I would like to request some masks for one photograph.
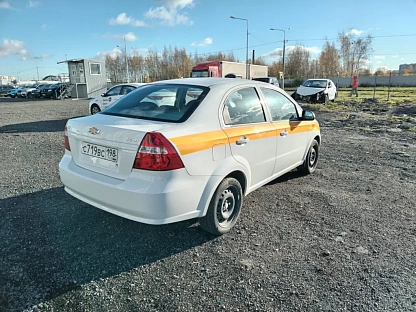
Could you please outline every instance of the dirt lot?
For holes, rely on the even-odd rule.
[[[0,311],[319,311],[416,311],[416,133],[415,128],[416,104],[408,103],[392,107],[370,101],[363,104],[350,103],[339,112],[321,112],[314,106],[323,134],[320,163],[315,174],[305,177],[292,172],[252,193],[246,198],[241,218],[232,233],[216,238],[200,230],[194,220],[165,226],[149,226],[119,218],[76,200],[65,193],[58,177],[58,164],[63,152],[63,128],[67,118],[88,114],[87,101],[59,100],[40,101],[0,99],[0,159]]]

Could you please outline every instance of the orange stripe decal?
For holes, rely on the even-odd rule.
[[[172,138],[169,140],[176,145],[181,155],[185,155],[212,148],[214,145],[223,144],[233,144],[243,136],[245,136],[251,140],[271,138],[271,137],[278,136],[281,131],[286,130],[290,136],[290,134],[294,134],[319,130],[319,125],[316,121],[308,122],[302,121],[304,122],[287,122],[247,125],[226,128],[223,130],[217,130],[193,134]]]

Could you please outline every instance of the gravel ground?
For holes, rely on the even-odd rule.
[[[255,191],[246,198],[241,217],[232,232],[221,237],[214,237],[199,229],[195,220],[163,226],[149,226],[120,218],[92,207],[66,194],[59,179],[58,163],[63,153],[63,128],[67,118],[88,114],[86,100],[45,101],[0,99],[0,159],[0,311],[416,311],[416,162],[416,131],[405,130],[402,125],[416,117],[413,104],[405,103],[392,112],[390,108],[384,109],[352,106],[351,112],[333,113],[316,113],[322,129],[323,141],[318,169],[312,176],[302,176],[292,172]]]

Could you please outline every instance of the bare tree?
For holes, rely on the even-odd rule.
[[[364,60],[370,56],[373,51],[372,46],[372,40],[373,38],[370,34],[366,37],[353,38],[352,34],[344,33],[338,33],[338,39],[340,43],[340,48],[339,53],[340,55],[342,72],[344,76],[358,74],[364,63]]]
[[[289,54],[285,63],[285,73],[287,77],[296,78],[300,78],[302,79],[309,76],[311,65],[310,67],[311,60],[309,51],[304,48],[303,46],[297,45]]]
[[[324,46],[319,58],[319,69],[321,73],[322,76],[332,76],[332,77],[336,76],[339,71],[340,68],[339,55],[334,43],[331,44],[327,41],[324,45]],[[314,64],[315,66],[314,70],[316,74],[316,65],[318,64]]]
[[[373,51],[372,46],[372,41],[373,37],[369,35],[367,37],[363,38],[358,38],[352,42],[353,50],[352,48],[353,58],[353,67],[351,73],[351,75],[358,74],[363,65],[363,61],[368,58]]]

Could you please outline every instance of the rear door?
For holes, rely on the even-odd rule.
[[[228,137],[232,155],[239,162],[248,168],[251,176],[250,188],[260,183],[272,175],[275,160],[276,146],[276,129],[270,122],[266,121],[265,113],[260,101],[257,91],[254,87],[246,87],[234,91],[229,94],[224,105],[222,114],[224,124],[223,129]]]

